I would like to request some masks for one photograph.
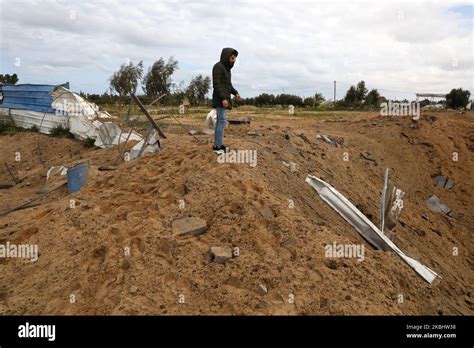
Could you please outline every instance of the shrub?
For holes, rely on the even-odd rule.
[[[93,138],[88,137],[85,141],[84,139],[84,146],[88,148],[94,147],[95,139]]]
[[[74,138],[74,135],[71,133],[70,132],[68,127],[63,127],[62,125],[58,125],[58,126],[52,128],[49,133],[51,137],[70,138]]]
[[[461,89],[463,88],[460,88],[456,89],[452,89],[450,93],[446,95],[446,97],[447,107],[454,108],[454,109],[461,108],[465,108],[468,103],[469,103],[470,91],[466,90]]]

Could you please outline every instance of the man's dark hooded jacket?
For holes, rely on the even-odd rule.
[[[212,105],[214,108],[218,107],[222,107],[222,101],[227,100],[229,104],[229,109],[233,108],[232,107],[231,102],[231,94],[236,95],[239,93],[233,88],[231,81],[231,70],[233,66],[229,61],[230,56],[233,54],[237,57],[238,53],[236,49],[230,48],[224,48],[222,51],[219,62],[214,65],[212,73],[213,87],[213,98]]]

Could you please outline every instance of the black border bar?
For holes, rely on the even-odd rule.
[[[442,345],[471,347],[474,341],[473,328],[473,317],[446,316],[434,317],[416,316],[412,317],[390,316],[339,316],[325,317],[309,316],[299,317],[275,316],[271,317],[259,316],[247,317],[231,316],[102,316],[0,316],[0,348],[7,348],[14,345],[52,346],[62,344],[125,344],[129,345],[158,344],[224,345],[229,343],[246,344],[318,344],[335,345],[339,344],[350,345],[367,344],[383,346],[396,344],[426,346]],[[19,326],[27,323],[37,325],[55,325],[55,341],[51,342],[46,338],[18,338]],[[407,334],[455,334],[456,338],[408,338]]]

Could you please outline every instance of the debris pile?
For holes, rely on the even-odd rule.
[[[0,105],[0,111],[10,114],[16,126],[24,128],[37,127],[41,133],[49,134],[51,130],[59,126],[68,129],[76,139],[82,140],[95,139],[94,145],[101,148],[106,148],[130,141],[137,141],[141,142],[134,150],[130,157],[132,159],[147,153],[152,153],[159,149],[159,142],[156,135],[152,134],[153,140],[144,140],[141,135],[133,131],[125,132],[117,125],[111,121],[112,117],[107,112],[101,111],[97,105],[88,101],[69,89],[69,84],[55,86],[26,84],[28,85],[3,86],[4,100]],[[142,109],[143,106],[135,96],[135,100]],[[40,99],[42,104],[37,104]]]
[[[378,249],[385,251],[390,250],[396,253],[406,262],[424,279],[431,284],[437,277],[436,273],[416,260],[408,256],[404,253],[388,238],[363,214],[347,199],[331,186],[322,180],[309,174],[305,181],[314,188],[325,202],[331,206],[335,210],[361,234],[367,241]]]

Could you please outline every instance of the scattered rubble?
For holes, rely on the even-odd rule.
[[[256,291],[260,296],[265,296],[268,292],[267,287],[263,284],[259,284]]]
[[[261,133],[257,131],[251,131],[247,132],[247,135],[254,136],[262,136],[262,133]]]
[[[443,213],[451,217],[455,217],[456,213],[451,209],[449,208],[443,203],[441,201],[436,195],[432,195],[431,197],[426,200],[426,203],[429,208],[430,209],[435,212],[442,213]]]
[[[373,157],[372,153],[368,152],[361,152],[360,155],[363,159],[376,163],[376,161]]]
[[[454,182],[450,179],[441,175],[439,175],[432,178],[433,182],[439,187],[444,188],[449,190],[450,189],[454,186]]]
[[[331,186],[322,180],[314,176],[308,175],[305,181],[309,184],[317,191],[321,198],[335,210],[348,222],[371,244],[378,249],[385,251],[391,250],[395,252],[423,278],[430,284],[439,276],[433,271],[416,260],[406,255],[389,239],[363,214],[348,200],[341,194]]]
[[[175,236],[187,236],[191,235],[193,236],[197,236],[206,232],[208,228],[206,220],[196,217],[187,217],[176,220],[172,222],[172,231]]]
[[[327,143],[332,146],[336,147],[337,145],[336,141],[332,139],[332,138],[328,136],[323,134],[317,133],[316,135],[316,139],[319,139]]]
[[[307,138],[305,134],[302,133],[298,135],[305,143],[310,144],[311,144],[311,141]]]
[[[101,165],[100,167],[99,165],[97,169],[100,171],[111,171],[116,170],[119,168],[116,166],[111,166],[105,165]]]
[[[142,136],[136,132],[124,133],[122,131],[117,125],[111,122],[103,122],[99,127],[95,136],[96,141],[95,141],[94,145],[101,148],[109,148],[113,146],[117,145],[126,141],[142,141]]]
[[[212,257],[213,262],[224,264],[227,260],[231,259],[233,255],[232,252],[232,248],[224,246],[225,247],[211,247],[210,250]]]
[[[150,154],[155,152],[160,149],[160,144],[158,132],[155,129],[151,129],[145,138],[141,140],[135,145],[133,147],[129,153],[128,160],[132,160],[138,157],[140,157],[146,154]]]
[[[184,188],[185,194],[187,194],[191,193],[195,186],[195,183],[193,179],[191,178],[187,178],[184,184]]]
[[[291,172],[296,172],[297,170],[297,164],[293,162],[289,162],[289,163],[285,161],[282,161],[283,165],[289,168]]]
[[[47,181],[52,177],[57,175],[61,176],[65,176],[67,174],[68,168],[67,168],[63,166],[52,166],[48,171],[46,175],[46,179]]]

